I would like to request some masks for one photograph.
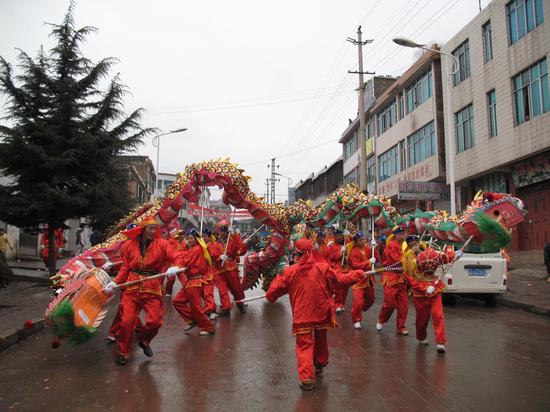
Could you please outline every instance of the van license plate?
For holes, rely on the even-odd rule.
[[[479,268],[469,268],[467,269],[469,277],[470,276],[487,276],[487,269]]]

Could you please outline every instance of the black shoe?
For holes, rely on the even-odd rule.
[[[228,310],[220,310],[222,311],[218,312],[218,316],[221,317],[225,317],[230,315],[230,311]]]
[[[300,382],[299,385],[302,390],[309,391],[313,390],[315,387],[315,383],[311,382],[307,382],[307,383]]]
[[[144,353],[147,357],[153,357],[153,351],[151,347],[142,342],[139,342],[138,344],[142,349]]]
[[[117,354],[116,362],[118,365],[123,366],[127,364],[127,360],[124,356],[119,354],[118,356]]]
[[[196,323],[194,322],[193,322],[189,324],[184,328],[184,332],[187,332],[191,330],[196,327]]]
[[[236,305],[239,311],[244,314],[247,310],[244,304],[238,304]]]

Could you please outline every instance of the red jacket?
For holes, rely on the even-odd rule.
[[[220,271],[232,271],[237,270],[237,265],[240,256],[246,252],[246,246],[243,242],[239,234],[235,233],[236,234],[230,234],[229,242],[227,246],[226,254],[228,258],[225,262],[226,263],[220,262]],[[222,243],[223,247],[222,254],[225,249],[225,243]]]
[[[187,270],[178,274],[181,284],[188,288],[193,287],[200,287],[205,283],[206,279],[210,273],[209,265],[204,255],[204,251],[198,243],[190,249],[183,253],[181,263]]]
[[[281,275],[275,277],[266,295],[266,299],[272,303],[285,294],[289,294],[293,317],[292,334],[308,333],[313,329],[323,329],[338,326],[335,319],[334,304],[330,293],[331,285],[337,283],[344,285],[350,285],[363,279],[363,271],[355,271],[344,274],[332,270],[329,264],[317,261],[315,257],[306,255],[306,259],[285,269]]]
[[[166,267],[174,265],[181,266],[181,261],[179,257],[175,255],[168,242],[159,237],[153,239],[142,256],[140,249],[139,237],[126,241],[121,250],[122,265],[115,279],[117,284],[140,279],[148,277],[139,272],[149,272],[149,275],[162,272]],[[126,292],[134,291],[162,295],[163,278],[160,278],[127,287]]]
[[[422,273],[423,279],[418,279],[408,274],[405,275],[410,288],[410,294],[416,298],[432,298],[436,296],[444,290],[446,286],[439,278],[434,276],[434,271]],[[449,263],[453,260],[455,253],[449,249],[445,252],[437,252],[438,257],[437,262],[441,265]],[[433,286],[435,290],[432,294],[428,294],[427,290],[429,286]]]
[[[401,262],[402,257],[403,253],[401,243],[394,239],[391,239],[384,250],[382,258],[382,264],[385,266],[393,265]],[[395,284],[404,283],[404,278],[402,273],[392,272],[383,272],[381,284],[385,286],[390,286]]]
[[[348,257],[348,262],[349,266],[352,270],[356,270],[367,271],[371,270],[371,265],[370,260],[372,256],[372,248],[368,245],[359,246],[355,244],[352,248]],[[369,275],[366,279],[354,285],[353,288],[355,289],[366,288],[364,287],[374,286],[375,282],[374,275]],[[380,256],[377,249],[375,249],[375,257],[377,262],[380,262]]]

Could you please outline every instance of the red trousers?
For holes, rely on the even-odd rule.
[[[203,287],[188,287],[182,287],[173,300],[173,306],[184,320],[189,324],[195,322],[201,331],[205,331],[214,332],[214,326],[207,316],[203,307],[204,292]]]
[[[242,285],[239,278],[238,270],[233,270],[231,271],[224,271],[216,274],[215,279],[216,287],[218,288],[222,309],[228,311],[231,307],[231,302],[229,296],[230,291],[236,303],[241,303],[245,297]]]
[[[296,351],[298,375],[300,382],[306,383],[311,382],[315,382],[315,366],[320,366],[325,367],[328,363],[329,355],[326,329],[317,329],[307,333],[296,334]]]
[[[437,344],[447,344],[444,317],[442,299],[441,294],[437,294],[435,297],[424,298],[420,297],[414,297],[413,300],[416,312],[416,338],[421,341],[426,339],[427,335],[427,327],[430,319],[430,315],[432,316],[435,335],[435,340]]]
[[[207,315],[208,315],[216,311],[216,306],[214,298],[214,281],[212,280],[207,283],[203,286],[204,294],[204,310]]]
[[[366,311],[372,306],[375,301],[374,287],[369,286],[364,288],[353,289],[352,321],[354,323],[361,322],[362,318],[362,312]]]
[[[338,285],[336,287],[334,300],[336,308],[340,307],[344,307],[347,298],[349,287],[350,286],[346,286]]]
[[[122,322],[123,305],[119,304],[117,311],[117,312],[109,330],[109,336],[115,337],[116,338],[119,334]],[[138,315],[138,318],[135,330],[138,333],[142,330],[143,326],[143,324],[141,320]]]
[[[398,283],[390,286],[384,285],[384,301],[379,316],[379,322],[383,324],[387,322],[396,308],[397,310],[397,330],[404,329],[408,311],[409,304],[406,285],[403,283]]]
[[[173,291],[173,286],[175,282],[176,278],[177,277],[173,277],[167,276],[166,278],[164,291],[166,295],[172,295]]]
[[[122,317],[118,333],[117,339],[119,354],[129,358],[131,348],[132,334],[136,328],[139,318],[139,314],[141,310],[145,310],[145,325],[138,330],[138,340],[147,344],[155,337],[163,323],[163,301],[161,296],[149,293],[141,293],[137,291],[135,292],[123,292],[120,304],[122,308]]]

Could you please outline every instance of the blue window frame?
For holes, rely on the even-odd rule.
[[[414,165],[434,155],[436,151],[435,142],[435,131],[434,122],[432,121],[409,136],[407,138],[407,143],[409,155],[409,166]]]
[[[487,93],[488,114],[489,128],[489,137],[493,137],[497,136],[498,132],[497,124],[496,103],[496,93],[494,89]]]
[[[521,124],[543,113],[550,111],[550,93],[548,81],[547,62],[545,58],[513,77],[514,98],[515,108],[515,120],[517,125]]]
[[[391,148],[382,154],[378,157],[379,173],[379,180],[384,181],[397,174],[399,170],[398,155],[398,145],[396,145]]]
[[[407,107],[407,111],[408,113],[412,112],[415,108],[419,106],[427,100],[432,96],[432,72],[431,68],[425,72],[414,82],[406,89]]]
[[[543,0],[513,0],[507,4],[506,8],[507,12],[508,32],[510,46],[515,43],[538,26],[543,23],[544,19],[543,12]]]
[[[457,85],[466,79],[470,77],[471,72],[470,65],[469,40],[466,40],[451,53],[458,59],[459,63],[459,69],[453,76],[453,86]]]
[[[474,117],[473,106],[474,105],[470,104],[455,114],[455,118],[457,153],[462,152],[471,148],[475,145],[474,138]]]

